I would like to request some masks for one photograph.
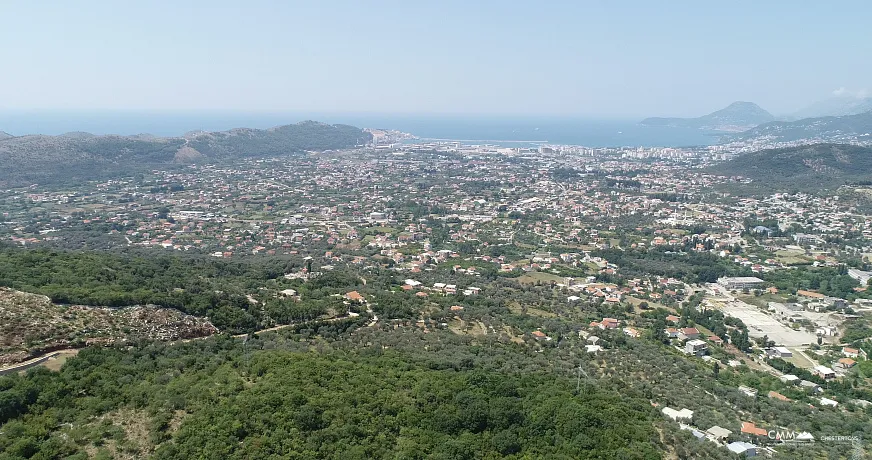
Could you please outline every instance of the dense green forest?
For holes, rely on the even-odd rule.
[[[764,277],[766,281],[771,283],[779,289],[788,292],[795,292],[799,290],[812,290],[830,296],[851,300],[860,297],[868,297],[866,293],[854,291],[854,288],[859,287],[860,283],[848,275],[846,265],[837,268],[825,267],[817,267],[813,268],[803,267],[790,270],[784,270],[769,273]]]
[[[57,303],[64,303],[116,307],[143,304],[150,304],[177,309],[190,314],[208,317],[220,329],[235,332],[253,330],[258,324],[257,313],[244,295],[268,280],[282,276],[288,262],[276,260],[259,264],[202,257],[181,257],[177,255],[126,255],[98,252],[58,251],[47,249],[26,250],[0,245],[0,286],[46,295]]]
[[[646,250],[638,250],[610,249],[597,251],[593,253],[621,267],[623,274],[641,276],[648,274],[671,277],[692,283],[714,282],[719,278],[725,276],[738,276],[750,274],[749,270],[737,266],[714,254],[706,252],[684,251],[684,247],[659,246]]]
[[[435,459],[542,458],[662,458],[668,454],[683,459],[732,459],[726,449],[706,440],[697,440],[663,417],[652,403],[694,410],[693,424],[703,428],[717,424],[739,433],[739,420],[763,420],[766,424],[822,434],[872,435],[868,411],[848,403],[839,411],[810,408],[811,399],[772,376],[724,366],[713,378],[711,365],[687,358],[667,345],[603,331],[601,343],[609,349],[601,355],[577,354],[578,344],[568,342],[544,349],[486,338],[476,339],[447,332],[424,333],[420,330],[364,327],[364,318],[308,324],[238,340],[226,335],[172,345],[156,343],[85,349],[56,373],[39,368],[22,375],[0,377],[0,459],[35,458],[230,458],[431,458]],[[804,453],[838,459],[845,446],[824,443],[812,446],[776,446],[784,459]],[[804,402],[789,403],[743,396],[735,388],[740,385],[783,392]],[[839,392],[853,392],[849,383]]]
[[[119,348],[85,349],[58,373],[35,369],[24,376],[0,377],[0,424],[0,458],[85,458],[89,448],[106,457],[114,453],[165,459],[212,458],[324,458],[339,459],[406,458],[411,459],[566,458],[660,459],[653,424],[654,408],[638,393],[585,383],[576,394],[574,379],[540,372],[498,372],[494,366],[453,352],[422,354],[361,349],[323,352],[264,350],[266,343],[256,337],[244,343],[225,336],[176,346],[152,344],[127,350]],[[126,411],[142,414],[138,422],[148,434],[138,444],[104,416]],[[516,360],[527,361],[522,353],[503,350]]]
[[[712,173],[730,176],[743,176],[755,181],[755,187],[762,187],[766,189],[799,190],[814,191],[826,188],[837,188],[845,183],[862,182],[872,179],[872,149],[844,144],[817,144],[803,146],[764,150],[742,155],[732,160],[710,167]],[[868,119],[871,114],[863,114]]]

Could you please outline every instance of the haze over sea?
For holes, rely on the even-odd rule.
[[[649,146],[675,147],[714,144],[718,137],[693,129],[642,126],[638,120],[600,120],[584,118],[532,116],[340,114],[312,113],[240,112],[56,112],[33,111],[29,112],[0,112],[0,130],[14,135],[37,134],[54,135],[77,131],[99,134],[120,134],[125,135],[146,133],[161,136],[178,136],[193,130],[218,131],[241,127],[261,129],[308,120],[347,124],[365,128],[393,129],[413,134],[423,139],[464,140],[468,143],[486,143],[509,146],[527,146],[541,143],[579,145],[595,147]]]

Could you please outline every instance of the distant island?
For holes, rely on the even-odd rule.
[[[725,108],[697,118],[669,118],[655,117],[643,119],[641,123],[648,126],[659,126],[683,128],[690,128],[710,131],[739,132],[776,120],[773,115],[752,102],[743,102],[739,101],[731,104]]]

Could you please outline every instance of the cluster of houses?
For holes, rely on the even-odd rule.
[[[413,279],[406,279],[401,287],[405,291],[409,292],[416,291],[415,294],[420,297],[426,297],[432,294],[453,295],[458,293],[458,288],[456,284],[450,284],[439,282],[435,282],[429,287],[418,281]],[[481,292],[481,288],[473,286],[469,286],[459,291],[464,295],[469,296],[477,295]]]
[[[661,409],[662,414],[669,419],[678,423],[681,429],[689,431],[695,438],[710,441],[730,451],[731,453],[747,457],[753,457],[761,453],[770,454],[774,451],[770,448],[760,446],[761,441],[765,443],[782,441],[782,433],[777,430],[768,430],[758,427],[752,422],[742,422],[740,433],[734,434],[731,430],[715,425],[703,430],[693,426],[693,419],[694,411],[684,408],[679,410],[667,406]],[[791,435],[791,442],[814,442],[814,436],[806,432]]]

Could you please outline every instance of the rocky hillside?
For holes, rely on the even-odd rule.
[[[4,288],[0,289],[0,365],[23,361],[42,351],[72,347],[89,343],[111,343],[119,341],[133,341],[141,339],[173,340],[206,336],[216,333],[217,329],[208,321],[170,309],[164,309],[151,306],[140,306],[115,309],[72,305],[60,305],[52,303],[48,297]]]

